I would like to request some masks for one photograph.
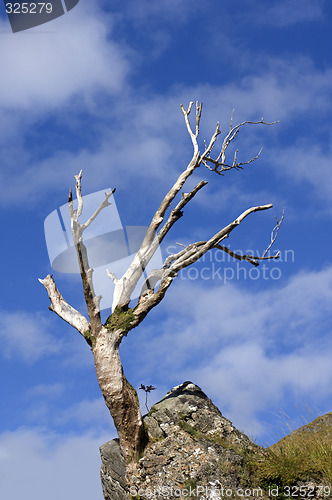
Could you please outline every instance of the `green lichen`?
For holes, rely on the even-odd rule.
[[[106,321],[105,326],[108,330],[127,330],[135,319],[134,313],[132,308],[125,309],[118,307],[116,307],[112,314],[108,317]]]
[[[96,343],[96,339],[93,335],[90,329],[84,333],[84,337],[85,339],[92,349],[94,348]]]
[[[133,394],[137,404],[138,404],[139,407],[139,400],[137,392],[134,388],[129,382],[126,378],[126,384],[128,388]]]

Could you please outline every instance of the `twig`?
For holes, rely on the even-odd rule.
[[[277,237],[279,230],[284,218],[284,209],[283,207],[282,215],[280,220],[279,222],[276,216],[275,218],[277,223],[275,227],[273,229],[271,233],[271,241],[269,245],[265,251],[263,255],[264,258],[274,243]]]

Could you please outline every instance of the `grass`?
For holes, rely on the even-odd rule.
[[[248,458],[248,463],[250,470],[251,481],[263,488],[273,485],[277,485],[282,488],[294,485],[299,481],[314,480],[318,483],[331,486],[332,482],[332,434],[331,425],[324,425],[323,417],[318,417],[315,421],[296,431],[284,438],[276,444],[268,448],[264,457],[251,454]]]

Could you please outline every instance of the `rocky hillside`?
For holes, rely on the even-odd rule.
[[[161,401],[152,407],[148,415],[143,418],[149,434],[150,441],[134,472],[126,484],[125,477],[125,466],[117,439],[101,446],[102,467],[101,474],[105,500],[118,500],[160,498],[172,500],[178,498],[198,498],[202,500],[227,498],[288,498],[294,498],[295,489],[288,491],[287,487],[302,488],[299,498],[320,498],[327,497],[328,489],[317,490],[319,480],[323,487],[328,487],[323,472],[313,475],[308,471],[285,479],[293,482],[284,483],[280,465],[285,457],[284,452],[277,448],[266,450],[252,443],[247,436],[236,429],[229,420],[222,416],[218,409],[199,387],[190,382],[185,383],[172,389]],[[331,430],[331,420],[327,414],[321,421],[315,424],[308,435],[317,434],[322,427]],[[301,436],[307,432],[303,429]]]

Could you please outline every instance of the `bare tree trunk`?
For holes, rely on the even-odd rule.
[[[124,374],[119,354],[119,348],[121,337],[117,331],[110,331],[104,327],[99,333],[94,345],[93,350],[96,373],[99,385],[108,408],[114,421],[115,426],[118,432],[122,452],[128,465],[138,459],[140,454],[144,449],[148,440],[146,432],[144,428],[140,410],[138,397],[136,391],[127,380]]]

